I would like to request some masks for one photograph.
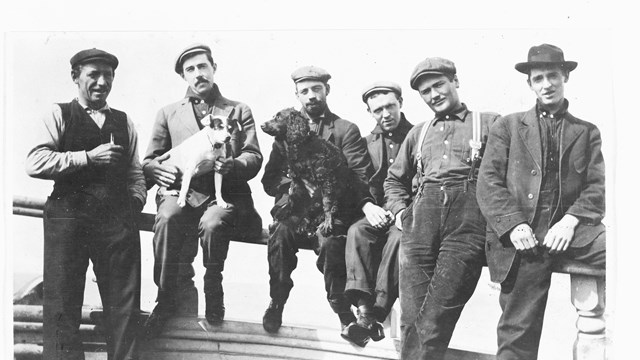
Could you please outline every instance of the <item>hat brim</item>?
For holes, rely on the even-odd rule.
[[[528,75],[531,69],[537,67],[547,67],[551,65],[559,65],[564,68],[569,72],[574,70],[577,66],[577,62],[573,61],[566,61],[562,62],[528,62],[518,63],[515,65],[515,69],[520,72]]]
[[[426,70],[428,71],[423,71],[415,75],[410,83],[411,88],[415,90],[418,90],[418,81],[422,78],[426,76],[433,75],[455,75],[455,73],[440,71]]]

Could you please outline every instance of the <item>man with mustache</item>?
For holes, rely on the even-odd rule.
[[[358,307],[358,319],[343,330],[342,336],[360,346],[365,346],[371,338],[376,342],[384,337],[382,326],[377,322],[384,322],[398,296],[398,269],[397,254],[402,233],[394,224],[395,220],[393,214],[385,208],[383,184],[389,167],[396,159],[401,145],[412,127],[401,110],[403,101],[401,86],[391,81],[379,81],[366,86],[362,93],[362,100],[367,106],[367,110],[377,124],[371,133],[365,139],[375,172],[369,180],[370,191],[376,202],[375,211],[369,211],[369,215],[358,220],[348,229],[346,248],[347,281],[345,293],[352,305]]]
[[[69,103],[55,104],[35,134],[39,143],[29,152],[26,163],[27,173],[32,177],[54,180],[54,189],[44,206],[44,256],[43,359],[85,359],[79,328],[82,310],[87,267],[91,259],[101,296],[108,358],[120,360],[138,358],[135,340],[137,334],[140,302],[140,244],[139,233],[134,221],[141,211],[146,201],[146,189],[137,149],[137,133],[128,115],[109,106],[107,100],[119,61],[115,55],[95,48],[80,51],[71,58],[71,76],[78,89],[78,97]]]
[[[185,292],[197,295],[193,281],[194,272],[191,264],[197,253],[197,241],[200,237],[206,271],[204,277],[204,290],[206,306],[205,317],[210,324],[218,324],[223,321],[225,313],[222,273],[231,237],[243,236],[260,236],[262,229],[260,217],[255,210],[248,181],[256,176],[261,167],[262,159],[251,110],[247,105],[223,97],[213,79],[217,66],[213,60],[210,48],[203,44],[195,44],[185,49],[179,54],[175,63],[175,72],[181,76],[188,85],[186,95],[182,100],[166,106],[159,111],[152,132],[151,139],[143,163],[143,170],[149,186],[158,185],[156,200],[158,208],[154,228],[154,281],[158,287],[157,304],[145,325],[146,337],[155,337],[161,330],[168,318],[177,312],[181,301],[178,295]],[[217,206],[215,197],[213,172],[191,180],[186,207],[178,207],[177,200],[179,193],[181,176],[176,167],[162,163],[167,159],[167,152],[206,126],[202,121],[210,115],[229,117],[231,138],[226,158],[216,159],[214,170],[223,175],[222,195],[228,207]],[[191,313],[196,309],[186,309]]]
[[[344,207],[340,210],[344,217],[336,220],[333,235],[326,237],[317,232],[318,246],[316,253],[318,254],[317,267],[324,274],[325,286],[329,303],[334,312],[338,314],[342,328],[356,320],[344,293],[346,279],[345,256],[344,248],[347,229],[354,220],[362,216],[362,210],[366,213],[375,205],[369,190],[368,182],[372,174],[372,168],[366,145],[357,126],[331,112],[327,105],[326,98],[330,91],[328,80],[332,77],[326,70],[313,66],[305,66],[293,72],[291,76],[295,85],[296,95],[302,106],[301,110],[309,120],[311,130],[320,137],[335,144],[345,155],[352,176],[347,186],[348,199],[343,200]],[[297,265],[298,236],[292,226],[282,222],[276,222],[271,227],[271,233],[268,243],[268,254],[271,301],[263,318],[263,326],[267,332],[277,332],[281,325],[283,308],[293,285],[291,274]],[[281,207],[287,204],[290,179],[288,173],[284,143],[275,141],[262,180],[263,185],[266,193],[277,198],[271,213],[275,214]],[[307,183],[307,189],[311,197],[319,194],[320,190]]]
[[[487,259],[492,281],[501,283],[499,302],[503,311],[498,326],[498,344],[497,359],[537,359],[545,309],[554,264],[565,259],[573,259],[602,269],[606,268],[606,238],[605,227],[601,222],[605,214],[605,172],[600,133],[595,125],[577,118],[568,112],[569,101],[564,97],[564,88],[570,74],[578,65],[573,61],[565,61],[563,51],[555,45],[544,44],[529,48],[528,61],[514,65],[516,70],[528,76],[527,83],[538,99],[529,111],[511,114],[497,120],[491,130],[478,181],[478,203],[487,220]]]
[[[416,90],[435,115],[433,120],[416,125],[407,136],[394,163],[390,167],[384,185],[387,207],[395,216],[395,226],[403,232],[399,249],[401,318],[401,359],[443,359],[456,324],[464,306],[474,292],[485,261],[484,248],[486,223],[478,207],[475,194],[477,173],[489,127],[499,115],[492,113],[471,112],[460,100],[457,91],[459,84],[454,63],[446,59],[434,57],[423,60],[415,68],[410,79],[411,87]]]

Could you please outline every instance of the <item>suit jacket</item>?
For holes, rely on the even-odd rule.
[[[318,129],[323,139],[332,143],[341,149],[347,160],[348,166],[352,173],[352,177],[348,187],[348,194],[350,198],[346,203],[354,207],[360,215],[352,215],[357,217],[362,216],[360,210],[366,201],[374,202],[369,190],[369,180],[373,172],[370,158],[365,141],[361,136],[358,128],[355,124],[343,119],[327,110],[321,124],[321,130]],[[288,193],[289,186],[291,179],[287,177],[288,169],[285,150],[282,142],[274,141],[269,160],[266,165],[262,181],[264,189],[267,194],[276,198],[276,203],[272,213],[287,203],[287,196],[282,196]]]
[[[253,217],[258,216],[253,207],[251,192],[248,181],[258,174],[263,160],[256,134],[255,125],[251,110],[247,105],[221,96],[218,86],[214,84],[215,100],[212,114],[226,116],[235,109],[232,119],[239,124],[233,129],[227,155],[234,158],[234,166],[232,171],[223,177],[222,188],[222,196],[226,201],[239,207],[239,214],[250,213]],[[199,131],[193,108],[188,97],[159,109],[152,131],[151,139],[143,161],[143,168],[152,160],[168,151]],[[210,173],[193,179],[191,185],[191,190],[195,192],[197,197],[206,197],[211,195],[214,174]],[[147,182],[151,187],[153,182]]]
[[[502,282],[506,277],[512,265],[516,252],[510,240],[510,231],[519,224],[526,223],[531,224],[536,214],[542,181],[542,153],[539,121],[535,107],[528,111],[509,115],[497,120],[491,129],[480,170],[477,191],[478,204],[487,221],[487,261],[493,282]],[[571,214],[581,220],[575,232],[571,247],[580,247],[590,244],[605,228],[600,222],[605,215],[605,175],[604,162],[601,150],[601,138],[599,130],[595,125],[576,118],[567,112],[564,119],[561,132],[559,177],[560,181],[560,215]]]
[[[383,162],[388,162],[388,157],[383,156],[385,153],[382,131],[380,127],[376,126],[372,133],[365,137],[374,172],[369,181],[370,193],[374,198],[377,205],[384,206],[384,181],[387,175],[388,167],[383,167]],[[407,135],[414,125],[408,122],[403,113],[397,128],[393,131],[394,135],[391,141],[399,148]]]

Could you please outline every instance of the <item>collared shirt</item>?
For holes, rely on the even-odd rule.
[[[325,112],[328,112],[330,110],[326,109],[320,116],[313,118],[308,114],[303,106],[300,111],[309,121],[310,132],[312,132],[319,136],[322,136],[323,127],[322,126],[322,122],[324,121],[325,117]]]
[[[106,117],[105,113],[111,111],[110,107],[105,102],[105,104],[102,108],[95,110],[79,102],[80,104],[87,113],[101,130],[103,126],[106,119]]]
[[[196,93],[189,87],[184,97],[188,98],[191,103],[197,123],[200,129],[205,128],[201,121],[207,115],[212,113],[214,107],[215,101],[219,92],[217,90],[217,86],[214,85],[211,91],[208,93],[206,97],[202,97],[201,95]]]
[[[28,153],[26,164],[26,170],[30,175],[38,178],[55,180],[62,175],[69,174],[89,165],[87,151],[60,152],[61,145],[60,141],[66,129],[66,124],[62,119],[62,112],[59,104],[53,104],[51,111],[44,115],[40,124],[35,131],[36,146]],[[129,160],[127,176],[127,182],[130,195],[136,197],[144,204],[146,200],[147,191],[144,177],[138,154],[138,139],[133,123],[127,114],[127,120],[129,139],[128,152],[126,156]],[[103,125],[105,116],[104,111],[93,111],[89,114],[99,127]],[[112,111],[106,104],[101,110]],[[101,124],[97,123],[101,120]]]
[[[430,183],[447,183],[453,181],[462,181],[468,177],[471,166],[471,148],[469,142],[473,133],[472,114],[463,103],[461,108],[457,112],[436,116],[429,125],[424,126],[431,126],[427,131],[426,138],[422,148],[423,174],[423,181]]]
[[[564,103],[556,113],[552,113],[544,108],[538,101],[536,105],[536,111],[539,119],[542,150],[543,157],[542,160],[543,164],[542,165],[543,173],[547,169],[558,171],[559,167],[560,143],[563,119],[568,109],[568,100],[565,99]]]

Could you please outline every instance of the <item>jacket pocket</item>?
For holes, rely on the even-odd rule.
[[[574,165],[576,172],[580,174],[584,172],[586,168],[587,164],[587,161],[586,156],[582,156],[574,161]]]

